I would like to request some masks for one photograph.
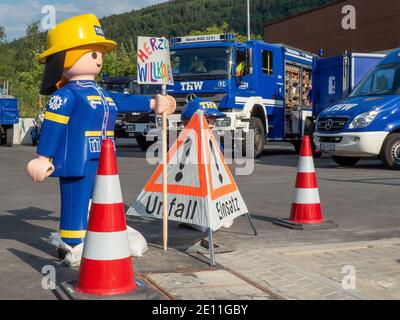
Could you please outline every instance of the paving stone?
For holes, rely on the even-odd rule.
[[[244,274],[250,279],[263,285],[267,283],[270,289],[279,291],[283,296],[298,299],[351,299],[379,299],[384,292],[386,297],[392,297],[400,299],[400,245],[400,238],[394,244],[386,240],[385,247],[379,246],[380,241],[337,244],[337,248],[327,245],[308,246],[304,251],[300,249],[295,252],[291,249],[281,252],[257,249],[256,254],[257,258],[243,265],[243,259],[238,255],[233,255],[222,261],[230,268],[235,268],[235,271]],[[342,291],[341,283],[346,274],[342,273],[343,267],[349,265],[355,267],[357,282],[362,281],[363,286],[356,285],[358,290],[350,293]],[[269,261],[267,272],[253,272],[260,270],[259,265],[265,264],[265,260]]]
[[[333,294],[339,292],[335,289],[331,287],[323,287],[325,288],[317,289],[316,292],[322,295],[327,296],[331,294]]]
[[[261,299],[271,299],[271,296],[230,273],[223,270],[217,270],[215,271],[208,271],[185,273],[174,273],[152,274],[148,275],[148,278],[166,291],[176,299],[188,299],[197,300],[201,299],[210,300],[238,300]]]

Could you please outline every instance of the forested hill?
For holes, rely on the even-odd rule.
[[[136,57],[135,46],[138,35],[147,36],[181,36],[189,34],[195,34],[233,32],[243,35],[247,33],[246,0],[174,0],[127,13],[106,17],[100,20],[107,37],[118,42],[119,48],[106,56],[102,72],[110,76],[131,75],[136,74]],[[46,35],[39,31],[39,23],[35,22],[27,26],[26,36],[10,43],[4,42],[6,29],[0,27],[0,85],[5,81],[10,80],[11,94],[19,98],[21,117],[33,116],[39,112],[38,94],[43,72],[43,66],[38,64],[36,59],[37,55],[45,49]],[[330,3],[335,0],[250,0],[251,6],[251,32],[255,38],[261,38],[264,24],[276,20],[300,13],[316,7]],[[243,36],[237,38],[246,39]]]
[[[246,34],[247,18],[246,14],[247,0],[172,0],[161,4],[150,6],[143,9],[126,13],[103,18],[101,21],[103,28],[109,37],[121,43],[126,43],[131,39],[135,40],[138,35],[151,35],[182,36],[187,34],[193,30],[202,30],[212,25],[221,25],[226,21],[230,28],[241,34]],[[325,5],[335,0],[250,0],[251,6],[251,32],[262,36],[264,24],[276,20],[300,13],[319,6]]]

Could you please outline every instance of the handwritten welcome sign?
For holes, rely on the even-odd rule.
[[[174,84],[173,80],[172,71],[170,60],[169,44],[168,40],[164,38],[146,37],[138,37],[137,62],[138,60],[137,72],[138,84],[163,84],[172,85]]]

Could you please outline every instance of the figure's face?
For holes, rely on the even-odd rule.
[[[103,63],[104,52],[100,51],[91,51],[81,56],[79,60],[69,69],[64,69],[63,75],[68,79],[79,76],[85,76],[96,77],[101,71]]]

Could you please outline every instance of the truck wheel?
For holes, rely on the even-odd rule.
[[[314,158],[319,159],[322,157],[323,152],[319,150],[317,151],[315,147],[313,147],[313,154]]]
[[[147,151],[150,146],[155,142],[156,142],[156,140],[152,141],[148,141],[146,140],[146,136],[142,134],[140,134],[136,136],[136,140],[139,146],[142,151]]]
[[[352,157],[336,156],[332,156],[332,159],[339,165],[343,167],[347,167],[354,166],[359,162],[361,158],[359,157]]]
[[[5,144],[7,147],[11,147],[13,146],[14,128],[13,126],[9,126],[11,127],[7,127],[5,131]]]
[[[246,155],[246,150],[250,150],[250,148],[253,148],[254,152],[254,158],[259,158],[262,153],[263,152],[266,140],[264,127],[261,120],[259,118],[255,117],[251,117],[250,120],[249,125],[249,129],[254,131],[254,144],[255,145],[251,146],[248,145],[249,141],[246,139],[246,135],[244,133],[244,137],[242,149],[243,154]]]
[[[385,168],[393,170],[399,170],[400,168],[400,133],[395,133],[388,135],[383,144],[380,157],[383,164]]]
[[[301,150],[302,140],[296,140],[292,141],[292,143],[294,147],[296,153],[299,154]]]

